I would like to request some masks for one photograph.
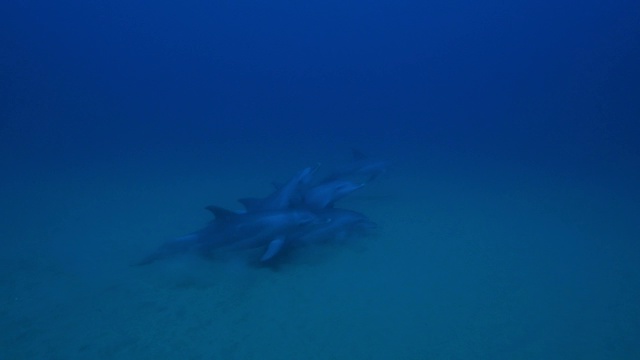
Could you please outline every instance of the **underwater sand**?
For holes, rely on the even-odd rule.
[[[208,262],[189,256],[143,267],[129,266],[165,240],[195,230],[210,219],[203,207],[211,203],[233,208],[237,197],[267,194],[270,180],[283,180],[307,163],[275,157],[271,159],[192,161],[169,160],[155,164],[135,163],[27,175],[6,182],[2,189],[0,264],[0,359],[524,359],[640,359],[640,246],[639,197],[614,178],[585,179],[500,164],[445,163],[400,163],[367,189],[345,200],[342,206],[363,212],[380,225],[374,235],[352,241],[344,246],[305,251],[276,270],[248,268],[241,264]]]

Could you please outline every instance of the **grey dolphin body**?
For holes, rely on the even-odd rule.
[[[212,242],[204,240],[204,243],[210,244],[209,248],[223,249],[228,251],[253,249],[266,246],[271,242],[287,235],[290,231],[302,228],[312,223],[316,220],[317,216],[310,211],[299,209],[286,209],[284,210],[270,210],[246,213],[242,214],[230,213],[232,214],[225,213],[223,236],[225,240],[222,242],[219,241],[220,234],[215,234]]]
[[[173,239],[165,242],[158,247],[154,252],[134,264],[137,265],[147,265],[162,260],[191,252],[197,251],[208,243],[221,243],[225,240],[223,235],[225,227],[225,223],[215,219],[205,227],[197,231]]]
[[[264,248],[264,253],[261,260],[266,261],[277,254],[284,243],[284,239],[290,231],[297,230],[313,222],[317,217],[309,211],[296,209],[270,210],[247,213],[237,213],[218,207],[210,206],[206,208],[217,216],[212,223],[200,230],[164,243],[153,253],[140,261],[136,265],[146,265],[159,260],[194,251],[204,255],[210,255],[220,252],[236,252],[253,249]]]
[[[308,167],[298,172],[284,184],[277,187],[273,193],[262,199],[250,198],[238,199],[247,210],[242,212],[233,212],[213,205],[206,208],[215,215],[215,219],[202,229],[166,242],[159,246],[156,251],[139,261],[136,265],[144,265],[186,253],[194,253],[206,256],[241,256],[245,258],[268,262],[275,258],[282,258],[279,254],[285,249],[325,243],[338,239],[344,239],[351,234],[376,227],[367,217],[355,211],[333,208],[334,203],[362,187],[386,170],[389,162],[367,157],[354,150],[354,161],[346,166],[338,169],[320,181],[312,183],[312,178],[318,167]]]
[[[164,243],[152,253],[134,264],[139,266],[151,264],[157,261],[173,257],[180,254],[188,253],[198,247],[199,243],[199,238],[196,232],[188,235],[171,240]]]
[[[238,200],[246,208],[247,212],[271,210],[280,210],[288,208],[291,203],[292,199],[296,194],[300,187],[309,183],[314,172],[317,170],[318,166],[314,167],[307,167],[296,174],[283,185],[278,187],[275,192],[263,199],[251,198],[242,198]]]
[[[335,202],[346,196],[356,190],[361,188],[366,184],[357,184],[347,180],[337,179],[321,183],[309,189],[302,194],[301,206],[311,209],[323,209],[328,207],[332,207]]]
[[[371,229],[376,227],[375,223],[371,222],[365,215],[354,211],[336,208],[330,208],[316,212],[317,220],[312,224],[289,235],[291,246],[305,246],[315,244],[326,243],[335,240],[343,240],[348,236],[356,232]]]

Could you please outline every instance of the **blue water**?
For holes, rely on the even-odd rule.
[[[640,6],[633,1],[607,2],[531,1],[510,3],[461,1],[283,2],[208,2],[68,1],[18,1],[0,4],[0,359],[640,359],[640,166]],[[163,242],[197,229],[211,219],[202,207],[212,204],[240,210],[236,198],[269,194],[271,181],[284,181],[301,168],[320,163],[322,172],[349,162],[351,147],[392,162],[388,171],[359,192],[339,204],[365,214],[379,225],[373,233],[336,246],[302,251],[274,270],[184,256],[144,267],[129,266]]]

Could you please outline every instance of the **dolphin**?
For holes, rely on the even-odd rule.
[[[376,224],[370,220],[364,215],[355,211],[337,208],[330,208],[317,211],[316,213],[317,219],[313,224],[290,234],[289,239],[292,246],[302,246],[325,243],[335,240],[343,240],[348,236],[357,232],[375,228]]]
[[[302,194],[301,207],[312,209],[323,209],[328,207],[332,207],[335,202],[366,185],[364,183],[358,184],[348,180],[337,179],[321,183],[309,189]]]
[[[181,254],[185,254],[195,249],[199,244],[199,239],[198,234],[194,233],[185,236],[179,237],[164,243],[155,251],[134,264],[138,266],[147,265],[155,262],[161,260],[173,257]]]
[[[366,216],[357,212],[333,207],[337,201],[366,185],[388,169],[388,161],[368,157],[353,149],[354,161],[338,169],[319,181],[314,181],[314,175],[319,165],[305,168],[295,174],[285,183],[279,186],[266,198],[244,198],[237,200],[244,205],[245,211],[232,211],[216,206],[210,206],[206,208],[214,215],[214,219],[201,229],[180,237],[164,242],[152,253],[138,262],[137,265],[145,265],[164,259],[187,253],[194,253],[205,256],[215,256],[219,254],[235,254],[264,263],[269,262],[276,258],[286,249],[329,242],[344,239],[349,235],[375,227],[375,223],[371,222]]]
[[[368,219],[366,216],[357,212],[344,209],[334,208],[328,208],[315,211],[316,219],[308,225],[289,232],[286,237],[275,240],[271,243],[261,259],[261,262],[272,262],[278,254],[288,251],[316,245],[324,245],[336,240],[342,241],[348,238],[349,236],[375,228],[376,224]],[[277,244],[277,251],[270,251],[272,246]]]
[[[225,223],[223,232],[225,240],[222,243],[217,239],[207,247],[212,248],[221,249],[225,251],[244,250],[266,247],[267,253],[272,254],[268,257],[275,255],[283,242],[283,238],[290,232],[294,230],[298,230],[313,223],[318,218],[315,214],[309,211],[301,209],[269,210],[239,214],[215,207],[208,207],[208,209],[214,212],[218,218],[222,211]]]
[[[136,265],[147,265],[159,260],[194,251],[204,255],[214,254],[218,252],[236,252],[264,248],[263,254],[260,260],[265,261],[276,255],[284,245],[284,239],[288,233],[294,230],[298,231],[303,227],[312,223],[317,219],[316,215],[309,211],[301,209],[269,210],[246,213],[238,213],[215,206],[205,208],[214,214],[215,219],[205,227],[197,231],[164,243],[153,253],[139,261]]]
[[[290,206],[292,199],[296,194],[301,186],[307,185],[311,180],[312,176],[320,165],[313,167],[308,167],[298,172],[284,184],[276,187],[276,191],[267,197],[262,199],[254,198],[242,198],[237,200],[246,208],[246,212],[270,210],[280,210],[288,208]]]

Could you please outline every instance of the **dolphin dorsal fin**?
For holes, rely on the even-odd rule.
[[[237,213],[231,211],[217,206],[211,205],[205,208],[205,209],[210,211],[214,216],[216,220],[227,220],[234,217],[238,215]]]

